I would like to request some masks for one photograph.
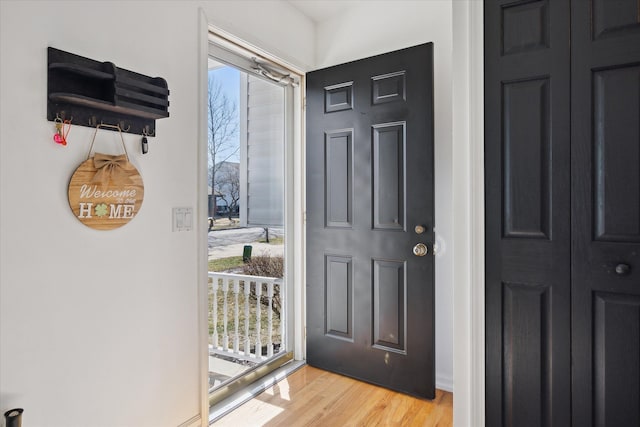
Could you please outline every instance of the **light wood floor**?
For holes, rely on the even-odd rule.
[[[218,421],[213,425],[235,427],[266,426],[272,427],[277,426],[295,427],[302,426],[432,426],[447,427],[452,426],[453,402],[453,394],[436,389],[436,397],[433,401],[423,400],[311,367],[305,366]]]

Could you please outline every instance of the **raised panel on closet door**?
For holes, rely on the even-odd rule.
[[[598,292],[593,295],[594,304],[593,309],[594,329],[593,333],[594,345],[593,383],[594,387],[593,402],[593,417],[594,425],[603,426],[640,426],[640,388],[637,381],[640,376],[640,297],[633,295]]]
[[[594,0],[589,2],[582,0],[586,3],[592,3],[589,5],[592,12],[590,19],[593,40],[599,40],[609,38],[623,37],[627,35],[640,34],[640,3],[636,0]],[[579,27],[585,24],[579,23]]]
[[[549,125],[551,121],[550,88],[550,77],[543,77],[502,83],[502,122],[503,212],[503,236],[507,238],[541,239],[550,240],[551,214],[550,188],[551,182],[551,146]]]
[[[640,143],[640,126],[636,126],[640,118],[640,65],[625,65],[617,67],[592,71],[593,91],[593,119],[594,123],[592,140],[594,189],[593,194],[595,239],[599,241],[640,243]]]

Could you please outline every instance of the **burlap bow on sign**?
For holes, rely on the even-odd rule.
[[[97,171],[91,182],[97,182],[104,186],[111,182],[117,185],[129,185],[133,184],[127,173],[128,170],[131,170],[131,166],[126,155],[108,155],[99,153],[95,153],[93,159],[94,166],[97,170]]]

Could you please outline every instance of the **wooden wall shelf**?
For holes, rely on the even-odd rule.
[[[53,121],[57,117],[63,120],[71,119],[71,125],[94,127],[100,123],[118,125],[129,133],[155,135],[155,120],[168,117],[169,91],[166,81],[162,78],[147,76],[116,67],[112,62],[100,62],[49,47],[48,52],[48,80],[47,119]]]

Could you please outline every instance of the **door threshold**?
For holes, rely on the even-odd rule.
[[[244,387],[228,397],[212,406],[209,412],[209,426],[213,423],[246,402],[250,400],[265,390],[299,369],[307,363],[303,360],[292,360],[269,374]]]

